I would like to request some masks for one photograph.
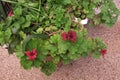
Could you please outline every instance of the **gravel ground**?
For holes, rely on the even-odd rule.
[[[107,28],[103,26],[102,25],[98,27],[94,27],[88,28],[90,35],[90,36],[97,37],[101,37],[108,46],[107,50],[107,54],[104,59],[102,57],[99,59],[94,59],[91,57],[84,58],[80,58],[79,60],[73,62],[73,65],[65,65],[61,67],[55,72],[50,76],[49,77],[45,75],[38,69],[33,68],[32,70],[25,70],[20,66],[19,61],[16,57],[15,55],[8,55],[8,53],[6,49],[0,48],[0,80],[120,80],[120,44],[120,16],[117,21],[113,28]],[[120,10],[120,4],[118,0],[115,0],[116,4]]]

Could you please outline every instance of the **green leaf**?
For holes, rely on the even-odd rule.
[[[31,69],[32,65],[33,65],[33,62],[29,60],[28,60],[26,56],[25,56],[23,57],[22,57],[20,62],[24,69]]]
[[[65,60],[68,60],[69,59],[68,54],[69,53],[65,54],[60,54],[60,57]]]
[[[55,26],[50,26],[51,31],[52,31],[59,29]]]
[[[59,56],[55,56],[53,59],[53,63],[57,64],[60,60],[60,57]]]
[[[32,17],[31,16],[33,15],[26,15],[26,21],[31,21]]]
[[[21,38],[25,39],[26,38],[26,34],[22,31],[20,31],[19,34]]]
[[[4,36],[4,32],[2,31],[0,31],[0,45],[3,45],[5,42]]]
[[[68,59],[64,59],[63,62],[64,64],[68,64],[72,61]]]
[[[8,19],[4,22],[6,23],[8,23],[4,25],[3,30],[5,30],[9,27],[11,26],[12,22],[12,18],[11,17],[7,18]]]
[[[56,64],[55,64],[51,62],[47,62],[42,66],[41,71],[43,72],[47,75],[49,76],[50,75],[54,72],[56,68]]]
[[[33,62],[33,65],[37,68],[39,68],[42,64],[43,63],[38,60],[36,58]]]
[[[27,27],[30,27],[31,21],[26,21],[22,26],[23,29]]]
[[[71,60],[75,60],[79,58],[80,56],[76,54],[68,54],[68,55]]]
[[[24,17],[20,17],[19,21],[17,21],[21,24],[25,23],[25,18]]]
[[[78,45],[74,43],[75,44],[73,44],[68,48],[70,49],[68,49],[70,54],[74,54],[78,51],[79,47],[78,49],[79,45]]]
[[[16,38],[12,40],[9,44],[8,49],[9,54],[12,54],[14,51],[17,45],[19,44],[20,40],[20,39],[16,37]]]
[[[41,27],[37,29],[36,32],[41,34],[43,31],[43,27],[42,29]]]
[[[67,49],[69,49],[70,45],[69,42],[65,42],[61,40],[61,42],[59,39],[58,46],[58,50],[59,52],[57,53],[66,53]]]
[[[64,0],[63,4],[64,3],[66,5],[72,3],[71,0]]]
[[[65,20],[66,18],[65,25],[65,29],[63,30],[68,31],[70,29],[71,21],[72,21],[70,17],[69,19],[70,15],[68,14],[64,15],[66,16]]]
[[[62,37],[60,35],[56,34],[50,37],[50,42],[53,43],[57,43],[59,38]]]
[[[70,41],[63,41],[61,37],[58,39],[58,54],[64,53],[62,54],[66,53],[67,50],[72,46]]]
[[[33,39],[32,39],[28,41],[26,45],[26,50],[29,51],[37,48],[37,41]]]
[[[55,53],[57,51],[57,47],[53,45],[49,45],[45,47],[49,50],[50,50],[51,53]]]
[[[49,53],[48,49],[46,47],[46,43],[45,45],[46,41],[43,41],[39,40],[38,42],[37,51],[39,54],[48,55]]]
[[[18,7],[14,10],[14,14],[15,16],[19,16],[22,15],[22,7],[20,6]]]
[[[10,28],[7,28],[6,32],[5,30],[5,35],[4,35],[6,43],[8,41],[9,41],[10,38],[12,33]]]
[[[0,30],[1,32],[3,28],[3,24],[0,24]]]
[[[28,2],[30,3],[28,5],[32,7],[38,7],[38,3],[33,2],[35,3],[31,2]]]
[[[96,38],[95,41],[97,45],[97,48],[102,49],[106,48],[106,45],[103,43],[101,38]]]
[[[39,40],[39,38],[43,39],[47,39],[49,37],[45,34],[34,34],[27,36],[23,41],[22,45],[23,49],[23,54],[25,52],[26,46],[29,41],[33,38],[38,38]],[[34,42],[33,41],[33,43],[34,43]]]
[[[22,51],[22,44],[18,44],[16,47],[15,52],[16,55],[19,59],[24,56],[24,53]]]
[[[83,57],[87,57],[88,55],[88,53],[84,52],[86,53],[82,53],[81,56]]]
[[[46,57],[47,56],[41,53],[38,53],[37,58],[38,60],[44,62]]]
[[[18,0],[19,3],[25,3],[25,0]]]
[[[14,34],[18,33],[20,28],[20,24],[17,22],[16,21],[13,25],[12,32]]]
[[[83,36],[87,36],[88,34],[88,32],[86,28],[84,28],[82,32],[83,34]]]

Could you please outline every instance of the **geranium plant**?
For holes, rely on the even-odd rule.
[[[4,45],[4,44],[8,45],[8,51],[10,54],[15,53],[20,60],[21,65],[26,69],[31,69],[29,68],[35,67],[39,68],[40,66],[41,71],[45,73],[47,75],[49,75],[54,72],[57,66],[60,62],[64,64],[69,64],[71,61],[76,60],[81,57],[85,57],[89,55],[91,55],[96,58],[99,58],[102,54],[103,58],[106,53],[107,53],[106,46],[102,41],[100,38],[92,38],[88,36],[88,33],[86,28],[84,28],[84,24],[92,24],[96,25],[100,24],[104,24],[108,26],[111,26],[116,22],[119,12],[112,0],[102,0],[104,1],[98,0],[1,0],[3,1],[11,4],[12,9],[11,10],[8,15],[8,17],[0,22],[0,45]]]

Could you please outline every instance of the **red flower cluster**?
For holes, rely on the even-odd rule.
[[[76,42],[77,38],[77,35],[75,31],[69,30],[68,33],[64,32],[61,34],[62,38],[64,41],[69,40],[72,42]]]
[[[106,53],[107,55],[107,50],[106,49],[102,49],[101,51],[100,49],[100,53],[102,54],[103,58]]]
[[[13,16],[13,12],[11,10],[8,14],[9,17],[12,17]]]
[[[29,57],[29,60],[34,60],[36,57],[37,53],[36,49],[31,50],[33,51],[28,51],[24,53]]]

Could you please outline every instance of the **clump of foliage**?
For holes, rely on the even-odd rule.
[[[88,34],[87,30],[83,25],[78,22],[73,22],[75,18],[78,18],[78,21],[80,21],[86,18],[88,18],[90,23],[97,25],[103,23],[109,26],[111,26],[116,22],[119,12],[112,0],[102,0],[104,1],[98,0],[2,0],[2,1],[10,3],[12,6],[12,10],[6,19],[0,22],[0,44],[2,45],[7,44],[8,46],[8,52],[11,54],[15,52],[18,57],[20,58],[20,62],[22,66],[26,69],[29,69],[33,67],[41,68],[41,71],[45,73],[47,75],[49,75],[54,72],[59,62],[61,62],[64,64],[69,64],[71,61],[76,60],[81,57],[85,57],[89,55],[91,55],[96,58],[98,58],[102,55],[103,57],[106,53],[106,47],[105,45],[100,38],[98,38],[94,39],[88,36]],[[101,13],[95,14],[95,8],[99,8]]]

